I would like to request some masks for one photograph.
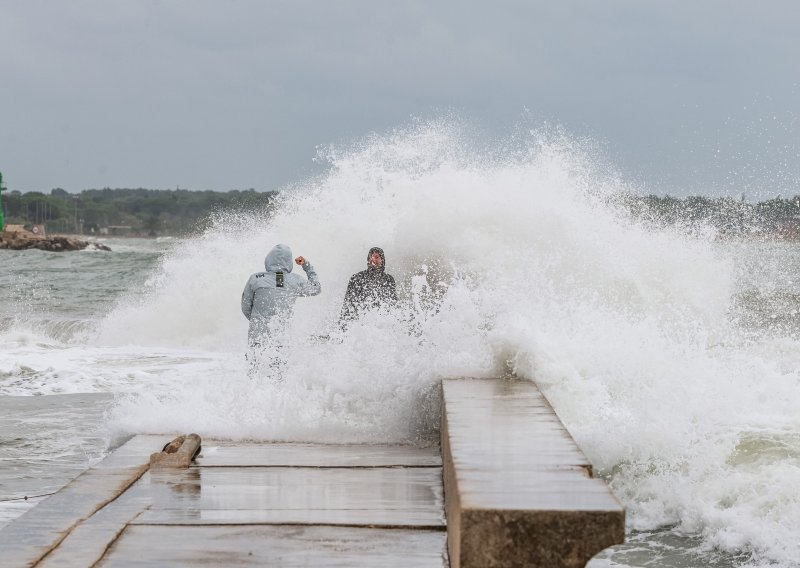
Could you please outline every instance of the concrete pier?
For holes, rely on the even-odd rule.
[[[170,437],[136,436],[98,465],[0,531],[3,566],[74,567],[196,566],[203,565],[287,566],[442,567],[448,565],[439,449],[391,446],[237,443],[205,439],[202,452],[191,467],[149,469],[150,454],[164,446]]]
[[[451,568],[499,568],[523,566],[555,568],[579,568],[604,548],[624,541],[625,511],[603,482],[593,478],[591,466],[538,388],[529,381],[452,379],[443,381],[443,406],[441,435]]]
[[[192,462],[201,440],[189,435],[175,441],[169,454],[158,455],[171,436],[136,436],[46,500],[0,530],[2,566],[73,567],[208,566],[473,567],[539,566],[551,568],[581,566],[601,549],[624,540],[624,512],[603,482],[592,478],[591,467],[533,382],[459,379],[443,381],[442,447],[425,448],[383,445],[258,443],[206,440]]]

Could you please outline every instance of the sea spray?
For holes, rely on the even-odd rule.
[[[197,431],[205,436],[282,440],[423,443],[435,440],[439,379],[449,376],[491,377],[513,372],[520,379],[537,381],[584,451],[627,508],[631,530],[673,526],[676,533],[702,536],[703,545],[792,566],[800,554],[795,528],[800,525],[799,378],[795,337],[743,332],[731,310],[740,285],[731,249],[711,240],[712,232],[690,237],[635,221],[606,203],[627,186],[580,144],[560,134],[534,132],[513,144],[515,151],[478,153],[462,138],[459,126],[436,121],[369,138],[348,148],[325,148],[320,157],[330,162],[329,173],[283,194],[274,213],[218,217],[203,236],[174,246],[145,286],[119,305],[104,321],[94,341],[103,346],[188,355],[121,398],[110,418],[115,429],[131,432]],[[283,382],[273,382],[269,373],[249,379],[245,358],[246,321],[239,311],[239,298],[248,274],[261,270],[265,252],[281,241],[313,262],[323,285],[320,297],[299,299],[287,331]],[[392,313],[373,313],[341,332],[337,319],[349,275],[364,268],[366,251],[377,244],[386,250],[387,271],[396,277],[403,305]]]

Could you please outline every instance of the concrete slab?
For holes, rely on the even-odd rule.
[[[83,568],[93,566],[104,556],[109,545],[116,540],[128,524],[152,504],[152,495],[149,490],[149,473],[145,473],[140,480],[113,501],[98,511],[84,522],[77,525],[59,545],[55,548],[38,564],[36,568]]]
[[[624,510],[603,482],[591,477],[591,466],[535,384],[526,381],[494,379],[447,379],[443,383],[442,447],[450,560],[452,568],[531,566],[579,568],[602,549],[624,541]]]
[[[109,469],[131,467],[136,467],[149,463],[149,454],[153,452],[154,448],[161,449],[165,443],[169,442],[173,437],[169,435],[136,435],[116,449],[100,462],[90,468],[95,470],[102,469]]]
[[[139,482],[151,484],[150,493],[155,497],[151,507],[135,520],[134,524],[316,524],[421,527],[445,527],[441,468],[279,468],[193,467],[188,470],[174,472],[152,471],[148,479]]]
[[[535,468],[576,466],[584,468],[591,473],[591,464],[566,430],[547,400],[532,382],[497,380],[447,380],[448,402],[457,412],[449,413],[447,417],[450,427],[450,441],[459,447],[459,459],[470,461],[481,459],[481,471],[504,472],[528,472]]]
[[[128,568],[160,566],[176,567],[217,566],[248,566],[298,568],[310,566],[348,568],[368,567],[375,568],[443,568],[448,566],[446,551],[446,533],[434,531],[335,527],[291,526],[210,526],[197,527],[175,526],[137,526],[129,526],[96,567],[101,568]]]
[[[97,465],[81,474],[59,491],[46,499],[0,530],[0,550],[2,554],[2,562],[9,566],[33,566],[60,543],[74,527],[114,500],[146,471],[150,448],[143,452],[141,441],[134,438]]]
[[[447,566],[443,492],[440,467],[426,465],[441,463],[436,448],[421,449],[398,446],[326,446],[310,444],[203,443],[215,466],[197,463],[186,469],[149,469],[149,456],[174,437],[166,436],[137,436],[0,533],[1,565],[47,568],[110,566],[193,566],[199,564],[281,566]],[[352,464],[348,467],[329,467],[333,464]]]
[[[315,467],[388,467],[392,466],[413,467],[440,467],[442,463],[438,446],[427,448],[404,446],[328,444],[235,442],[215,440],[204,440],[201,453],[195,461],[201,467],[282,466]]]
[[[454,568],[519,566],[578,567],[604,547],[624,540],[624,512],[603,482],[591,478],[591,466],[533,383],[496,380],[446,380],[443,385],[442,454],[436,448],[239,442],[204,440],[202,453],[188,469],[147,470],[151,453],[157,451],[174,436],[137,436],[47,500],[0,531],[1,562],[9,565],[46,567],[243,565],[264,566],[448,566],[448,552]]]

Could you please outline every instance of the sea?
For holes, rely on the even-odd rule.
[[[194,237],[102,240],[112,252],[0,251],[0,530],[136,433],[188,433],[236,439],[419,444],[437,444],[441,378],[512,376],[537,383],[602,478],[627,510],[627,542],[597,555],[591,568],[800,567],[800,243],[722,237],[704,225],[662,226],[619,209],[615,194],[648,191],[627,180],[586,144],[563,134],[533,130],[478,148],[458,124],[415,124],[348,144],[319,148],[326,172],[286,187],[270,210],[216,211]],[[263,269],[264,255],[279,242],[313,263],[323,287],[320,296],[299,299],[284,331],[280,378],[271,367],[252,369],[246,358],[247,321],[240,311],[240,296],[249,275]],[[349,276],[366,267],[367,250],[374,245],[385,249],[387,270],[397,280],[401,305],[392,311],[368,313],[344,332],[337,323]]]

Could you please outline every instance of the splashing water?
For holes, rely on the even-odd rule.
[[[448,121],[420,124],[346,148],[329,147],[320,154],[331,166],[326,175],[284,192],[275,213],[217,217],[202,237],[176,245],[142,287],[126,297],[102,323],[91,343],[109,349],[126,349],[140,357],[167,357],[174,363],[119,399],[109,418],[115,430],[127,432],[195,431],[206,436],[291,440],[417,443],[436,439],[440,378],[451,376],[491,377],[511,373],[539,384],[584,451],[628,509],[630,529],[647,530],[672,525],[675,532],[701,536],[704,547],[752,554],[751,561],[793,566],[800,554],[796,529],[800,524],[800,351],[795,337],[743,334],[729,314],[738,283],[732,250],[708,240],[643,227],[606,205],[606,197],[627,189],[583,144],[556,132],[533,133],[490,153],[473,149],[460,126]],[[239,309],[240,294],[249,274],[260,270],[267,250],[281,241],[313,262],[323,287],[321,296],[299,299],[285,338],[283,383],[272,381],[268,370],[251,380],[244,357],[247,324]],[[371,313],[342,333],[336,324],[349,275],[365,268],[366,251],[373,245],[386,250],[387,271],[396,277],[404,305],[394,313]]]

